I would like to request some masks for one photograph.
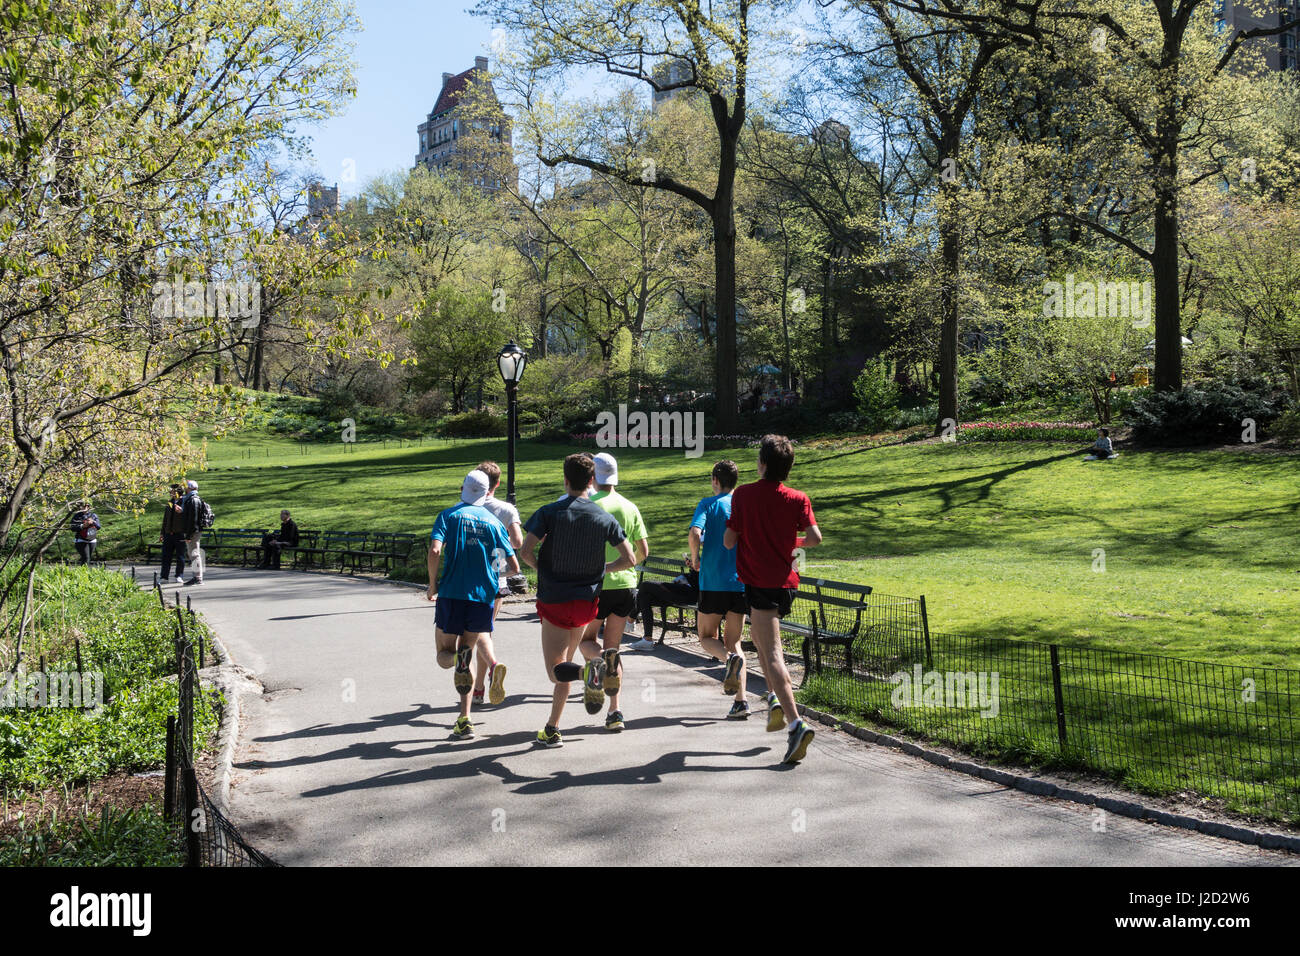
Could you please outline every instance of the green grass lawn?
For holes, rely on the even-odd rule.
[[[1253,665],[1300,667],[1300,458],[1237,452],[1128,452],[1112,463],[1085,463],[1070,446],[915,444],[869,449],[798,448],[791,484],[810,494],[826,544],[808,554],[806,575],[865,582],[886,593],[927,596],[932,629],[974,636],[1015,637]],[[279,508],[290,507],[301,527],[426,532],[438,510],[455,503],[462,475],[484,457],[506,460],[504,440],[397,446],[309,446],[248,434],[209,445],[208,471],[197,476],[221,526],[277,527]],[[740,448],[687,460],[679,450],[620,450],[621,490],[640,506],[650,529],[652,552],[680,555],[694,504],[710,492],[708,473],[713,461],[730,456],[740,465],[742,481],[753,480],[757,450]],[[524,517],[562,492],[560,461],[568,448],[524,443],[520,446],[516,497]]]
[[[1166,793],[1190,790],[1218,798],[1230,809],[1300,820],[1300,775],[1293,744],[1300,700],[1300,581],[1295,553],[1300,527],[1300,458],[1259,452],[1132,452],[1108,463],[1085,463],[1076,448],[1062,444],[912,444],[878,447],[824,444],[798,448],[791,484],[810,493],[826,545],[809,552],[805,576],[869,583],[881,595],[926,596],[934,655],[927,660],[920,629],[871,628],[860,635],[854,654],[877,655],[874,663],[857,658],[857,680],[834,668],[810,676],[802,698],[833,713],[878,720],[1000,759],[1101,771],[1139,790]],[[197,478],[222,527],[275,527],[281,506],[291,508],[302,528],[426,533],[438,511],[455,503],[464,473],[485,457],[505,461],[505,441],[363,444],[346,453],[337,445],[303,445],[251,432],[209,445],[209,469]],[[741,466],[742,481],[754,479],[757,450],[741,448],[689,460],[679,451],[647,449],[619,451],[622,491],[640,505],[649,527],[652,552],[676,556],[682,553],[694,504],[711,491],[707,477],[713,461],[730,456]],[[960,708],[901,709],[891,704],[889,675],[918,663],[942,672],[998,672],[1001,676],[999,720],[985,720]],[[571,449],[528,442],[520,446],[516,496],[524,517],[562,493],[560,461]],[[1060,746],[1047,644],[1060,644],[1068,745]],[[1258,684],[1258,702],[1242,703],[1242,680]],[[1148,654],[1215,663],[1209,668],[1152,658]],[[1291,668],[1275,675],[1260,666]]]

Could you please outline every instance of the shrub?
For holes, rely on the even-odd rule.
[[[1258,427],[1275,419],[1280,411],[1277,404],[1264,394],[1248,391],[1234,383],[1216,382],[1203,385],[1188,386],[1174,392],[1155,392],[1135,400],[1127,416],[1135,438],[1146,443],[1166,445],[1192,445],[1223,441],[1240,442],[1244,419],[1253,419]]]
[[[1278,417],[1270,430],[1271,434],[1278,439],[1279,443],[1285,447],[1300,448],[1300,406],[1295,406]]]
[[[886,363],[876,360],[867,363],[852,386],[859,415],[865,428],[872,432],[886,430],[899,411],[900,391],[898,386],[888,375]]]
[[[959,442],[1040,441],[1083,442],[1095,439],[1094,426],[1085,422],[1042,422],[1019,421],[1015,422],[983,422],[965,423],[958,426],[957,437]]]
[[[486,411],[471,411],[446,417],[439,423],[438,433],[445,437],[464,438],[487,437],[504,437],[507,432],[506,418],[494,416]]]

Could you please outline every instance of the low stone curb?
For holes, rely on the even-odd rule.
[[[981,765],[921,746],[913,742],[877,732],[800,704],[799,709],[804,716],[843,731],[861,740],[897,749],[942,767],[1035,795],[1061,799],[1135,819],[1199,832],[1206,835],[1262,847],[1300,853],[1300,837],[1256,829],[1245,826],[1201,819],[1150,807],[1135,801],[1107,797],[1057,785],[1049,781]]]
[[[214,791],[210,796],[218,811],[229,817],[229,794],[233,772],[233,760],[239,737],[242,695],[253,693],[261,694],[264,688],[254,673],[232,661],[228,651],[215,633],[209,632],[209,639],[216,665],[200,671],[200,678],[207,680],[221,691],[225,700],[217,741],[217,754],[214,778]]]

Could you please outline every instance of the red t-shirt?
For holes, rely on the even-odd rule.
[[[793,555],[798,534],[816,524],[810,500],[805,494],[775,481],[761,480],[736,488],[732,496],[731,513],[726,525],[740,536],[737,548],[737,570],[740,580],[747,585],[762,588],[796,588],[799,582]]]

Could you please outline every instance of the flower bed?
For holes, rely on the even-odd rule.
[[[956,436],[959,442],[1040,441],[1063,442],[1087,442],[1095,439],[1096,426],[1086,422],[1040,422],[1021,421],[1017,422],[976,422],[959,424]]]

